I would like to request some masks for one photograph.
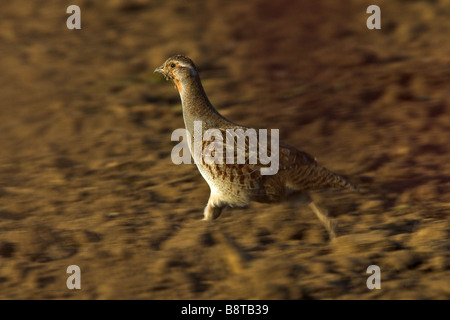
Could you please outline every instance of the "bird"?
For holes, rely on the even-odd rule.
[[[195,152],[194,138],[187,142],[193,159],[199,171],[210,188],[210,195],[203,213],[203,220],[211,221],[217,219],[225,207],[247,207],[251,202],[270,203],[278,203],[295,199],[301,199],[306,202],[322,223],[328,232],[330,240],[336,237],[336,221],[329,217],[327,213],[318,208],[310,196],[311,191],[329,188],[359,190],[356,186],[343,177],[318,164],[314,157],[283,142],[278,142],[278,171],[273,174],[263,174],[264,169],[268,167],[267,163],[263,163],[257,154],[257,163],[248,161],[252,154],[252,145],[249,137],[245,137],[243,146],[237,146],[237,139],[228,139],[230,132],[242,132],[252,129],[235,123],[227,119],[218,112],[211,103],[203,87],[198,70],[193,61],[185,55],[178,54],[167,59],[160,67],[156,68],[154,72],[162,74],[166,79],[173,82],[180,96],[185,127],[188,137],[195,137],[199,130],[195,123],[201,123],[200,133],[204,134],[212,128],[227,137],[225,146],[236,146],[235,151],[229,155],[223,150],[219,154],[220,145],[211,151],[211,156],[217,155],[226,161],[206,161],[202,153],[210,144],[215,142],[216,138],[208,140],[202,139],[200,152]],[[239,162],[237,158],[239,150],[245,153],[245,163]],[[268,139],[267,150],[272,150],[273,144],[272,135]],[[262,137],[260,132],[257,137]]]

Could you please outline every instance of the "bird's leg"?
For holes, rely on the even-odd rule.
[[[300,204],[298,203],[308,204],[311,209],[322,223],[328,232],[329,234],[330,240],[336,237],[335,230],[337,224],[335,220],[331,219],[328,215],[326,210],[322,210],[318,208],[311,197],[308,193],[301,193],[300,195],[296,195],[291,199],[295,201],[295,203]]]
[[[330,240],[336,237],[335,230],[337,224],[335,220],[331,219],[326,212],[322,212],[315,204],[312,200],[310,201],[308,205],[316,215],[321,222],[322,222],[324,226],[327,230],[329,234]]]
[[[211,221],[219,217],[224,207],[222,206],[215,206],[210,196],[210,200],[209,198],[207,205],[204,210],[204,216],[203,220]]]

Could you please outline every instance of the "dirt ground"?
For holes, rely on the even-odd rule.
[[[46,2],[13,0],[2,4],[0,18],[0,299],[450,299],[450,87],[450,0],[306,1],[226,1],[132,0],[96,1],[90,0]],[[256,204],[247,209],[227,209],[215,223],[200,221],[210,190],[194,165],[173,165],[170,154],[176,143],[169,140],[173,130],[184,127],[177,89],[152,71],[174,53],[184,53],[195,61],[210,99],[219,111],[230,120],[250,127],[279,129],[282,140],[317,157],[319,163],[349,178],[362,192],[326,190],[312,194],[318,204],[338,220],[338,237],[330,242],[323,227],[307,206],[292,208],[285,204],[271,205]],[[81,6],[81,30],[66,29],[67,7],[72,3]],[[368,30],[366,8],[373,3],[381,7],[381,30]],[[81,290],[67,290],[67,266],[78,265],[81,270]],[[369,265],[381,267],[381,289],[369,290],[366,285]]]

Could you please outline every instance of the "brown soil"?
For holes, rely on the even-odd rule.
[[[450,299],[450,147],[449,143],[450,117],[450,2],[446,0],[424,1],[380,0],[382,30],[366,29],[366,9],[373,1],[278,1],[79,0],[41,5],[36,1],[9,1],[2,4],[0,15],[0,298],[129,299]],[[174,165],[170,159],[172,130],[184,127],[178,93],[153,70],[174,53],[185,53],[196,62],[211,101],[223,115],[236,122],[258,128],[279,128],[282,140],[316,156],[320,164],[346,176],[361,188],[361,193],[326,191],[314,193],[315,201],[339,221],[338,237],[330,243],[324,229],[308,207],[293,209],[286,205],[254,205],[246,210],[228,209],[213,225],[200,220],[210,191],[194,165]],[[66,29],[66,7],[75,2],[82,8],[82,30]],[[66,289],[66,267],[77,264],[81,269],[81,290]],[[366,286],[368,265],[381,267],[381,290],[369,290]]]

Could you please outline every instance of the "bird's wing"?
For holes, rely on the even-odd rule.
[[[210,166],[218,176],[226,180],[237,188],[246,189],[248,194],[260,201],[270,201],[284,197],[286,187],[298,191],[304,191],[329,187],[344,188],[348,187],[357,189],[342,177],[317,164],[316,160],[309,154],[276,140],[272,141],[271,136],[263,136],[256,130],[248,132],[249,128],[237,127],[232,130],[218,129],[221,136],[218,141],[215,135],[208,141],[203,141],[203,153],[210,156]],[[272,174],[267,174],[268,169],[272,167]],[[278,160],[278,166],[273,164]],[[278,159],[275,155],[278,150]]]

